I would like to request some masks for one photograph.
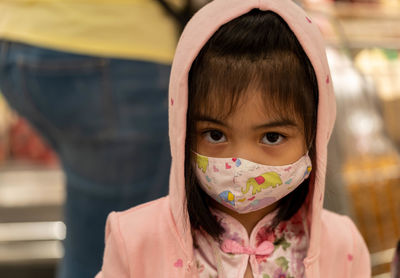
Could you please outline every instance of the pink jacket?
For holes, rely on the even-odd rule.
[[[317,156],[311,180],[311,188],[307,201],[308,220],[311,233],[309,250],[304,262],[307,278],[370,278],[370,264],[368,250],[361,236],[352,221],[347,216],[341,216],[323,209],[323,202],[328,141],[334,125],[336,111],[334,94],[323,41],[316,25],[299,7],[290,0],[215,0],[198,12],[187,25],[178,44],[172,68],[169,92],[169,120],[172,161],[170,180],[170,191],[168,196],[133,208],[123,212],[109,214],[106,227],[106,245],[103,266],[96,278],[161,277],[197,277],[194,261],[191,231],[185,204],[184,173],[184,160],[188,81],[188,73],[192,63],[202,47],[217,29],[225,23],[255,8],[272,11],[278,14],[286,21],[301,43],[313,66],[318,79],[319,95],[319,103],[316,144]]]

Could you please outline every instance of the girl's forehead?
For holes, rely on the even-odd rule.
[[[219,93],[211,93],[198,104],[195,114],[195,118],[200,119],[213,119],[224,122],[232,117],[239,120],[245,120],[248,118],[258,118],[262,121],[290,121],[295,123],[298,125],[302,125],[301,117],[295,109],[294,105],[288,101],[284,102],[279,99],[273,98],[268,94],[260,92],[248,90],[248,92],[244,92],[238,95]]]

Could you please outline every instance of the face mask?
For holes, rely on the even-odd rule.
[[[269,166],[256,163],[240,158],[213,158],[194,153],[194,159],[193,164],[198,182],[204,191],[215,200],[230,209],[240,213],[247,213],[261,209],[270,205],[284,197],[298,187],[309,175],[312,168],[310,159],[308,153],[292,164],[281,166]]]

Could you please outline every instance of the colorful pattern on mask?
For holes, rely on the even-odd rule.
[[[195,158],[193,165],[198,181],[203,190],[216,201],[233,210],[239,213],[246,213],[258,210],[270,205],[287,195],[303,182],[309,175],[311,171],[311,161],[307,153],[297,161],[289,165],[279,166],[273,166],[263,165],[240,158],[213,158],[194,153]]]

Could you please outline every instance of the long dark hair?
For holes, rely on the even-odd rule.
[[[187,129],[185,161],[185,174],[187,206],[191,225],[193,229],[202,229],[217,240],[223,232],[223,228],[210,211],[210,198],[199,186],[191,166],[191,149],[195,144],[195,116],[199,114],[217,113],[222,117],[229,115],[236,107],[241,97],[251,91],[259,91],[265,94],[265,103],[269,113],[295,118],[303,123],[305,139],[312,161],[315,155],[315,140],[318,96],[318,87],[314,70],[308,58],[297,39],[284,20],[278,15],[270,11],[262,11],[255,9],[233,20],[220,27],[204,46],[193,63],[189,75],[189,101],[187,117]],[[279,201],[278,206],[278,212],[271,226],[273,228],[282,221],[290,219],[299,209],[305,201],[309,190],[309,178],[295,190]],[[257,90],[247,90],[251,88]]]

